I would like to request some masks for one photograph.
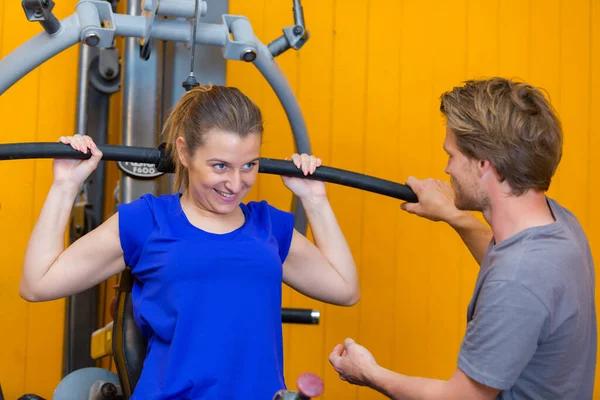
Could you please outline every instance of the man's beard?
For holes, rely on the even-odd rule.
[[[459,183],[454,179],[450,179],[454,188],[455,200],[455,205],[457,209],[465,211],[474,211],[483,212],[489,204],[489,199],[474,186],[476,185],[469,185],[472,187],[468,191],[463,184]]]

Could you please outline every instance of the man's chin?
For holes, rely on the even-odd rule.
[[[456,208],[461,211],[473,211],[466,208],[460,204],[455,204]]]
[[[457,198],[455,201],[455,206],[458,210],[463,211],[481,211],[479,207],[472,203],[460,201]]]

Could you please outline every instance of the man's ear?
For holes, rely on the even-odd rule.
[[[493,167],[490,161],[488,160],[479,160],[477,163],[477,168],[479,172],[479,177],[483,176],[486,172],[490,171]]]
[[[184,138],[180,136],[176,140],[175,147],[176,145],[177,152],[180,162],[185,168],[189,168],[189,156]]]

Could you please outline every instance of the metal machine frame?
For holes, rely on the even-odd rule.
[[[294,25],[283,29],[283,34],[268,45],[263,44],[254,34],[251,24],[245,16],[227,14],[228,1],[172,0],[127,1],[127,14],[116,13],[116,0],[79,0],[74,13],[60,22],[53,14],[54,0],[21,0],[27,20],[40,23],[44,30],[0,60],[0,95],[33,69],[71,46],[81,43],[75,133],[88,134],[100,145],[105,144],[108,136],[109,99],[112,94],[122,90],[122,144],[129,146],[156,146],[163,117],[189,86],[174,83],[189,73],[193,84],[195,68],[199,70],[200,78],[206,82],[225,84],[225,60],[235,60],[253,64],[261,73],[279,98],[290,123],[298,152],[311,153],[306,125],[296,98],[286,78],[274,58],[290,48],[300,49],[309,38],[304,22],[303,10],[299,0],[293,0]],[[66,308],[63,374],[95,364],[90,357],[89,336],[97,327],[98,287],[69,297]],[[82,186],[74,206],[70,234],[72,242],[102,223],[104,212],[104,188],[105,170],[102,164]],[[162,194],[169,185],[155,176],[135,174],[123,164],[119,164],[123,174],[117,189],[117,201],[127,203],[146,193]],[[300,202],[294,201],[292,207],[296,215],[296,227],[301,233],[306,231],[306,219]],[[125,38],[123,58],[115,46],[117,37]],[[192,66],[187,70],[190,51],[192,55]],[[198,62],[194,63],[194,54],[198,46]]]

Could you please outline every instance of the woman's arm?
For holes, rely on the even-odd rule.
[[[360,293],[356,267],[352,254],[325,193],[325,186],[323,182],[306,180],[298,178],[283,178],[286,184],[301,200],[306,211],[314,239],[314,244],[298,232],[294,231],[289,252],[284,264],[283,279],[287,285],[308,296],[318,300],[334,304],[348,306],[355,304],[360,297]],[[320,163],[319,159],[305,155],[300,156],[295,154],[292,158],[297,167],[303,168],[305,174],[312,173]]]
[[[68,296],[92,287],[124,269],[123,253],[120,245],[117,214],[110,218],[99,227],[78,240],[65,250],[64,239],[70,213],[80,185],[96,167],[101,158],[102,154],[89,137],[77,135],[73,137],[61,137],[60,141],[66,143],[83,152],[91,151],[92,157],[86,161],[70,160],[55,160],[53,164],[54,181],[32,233],[26,250],[19,292],[23,298],[29,301],[46,301]]]

